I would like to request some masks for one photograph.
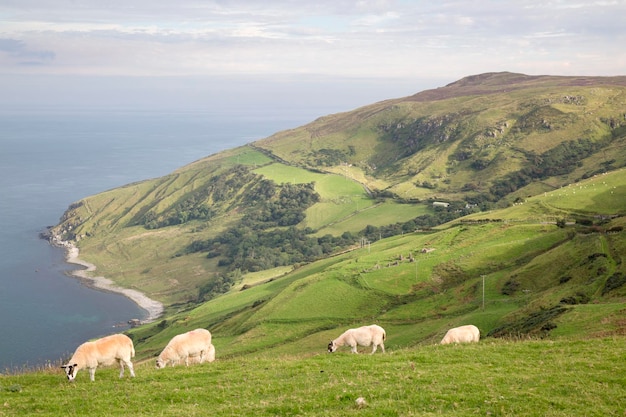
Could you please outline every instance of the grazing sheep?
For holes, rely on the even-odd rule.
[[[476,326],[472,325],[466,325],[455,328],[449,329],[444,337],[439,344],[463,343],[478,342],[480,338],[480,331]]]
[[[213,362],[215,359],[216,352],[213,344],[212,343],[209,347],[209,349],[206,355],[206,360],[209,362]]]
[[[211,362],[215,359],[215,349],[211,342],[212,338],[211,333],[205,329],[196,329],[173,337],[157,358],[156,363],[156,368],[165,368],[169,362],[173,366],[180,361],[184,361],[186,366],[189,366],[189,358],[199,357],[198,362],[203,363],[205,359]]]
[[[211,344],[208,349],[208,353],[202,357],[203,362],[213,362],[215,359],[215,348],[213,344]],[[188,357],[188,361],[189,365],[195,364],[199,364],[201,359],[200,354],[195,354],[197,355],[191,355]],[[176,365],[180,365],[182,361],[180,360],[179,360],[175,362]]]
[[[99,365],[105,366],[114,364],[117,360],[120,366],[120,379],[124,374],[124,363],[128,367],[131,377],[135,376],[134,370],[131,358],[135,356],[134,346],[132,340],[127,336],[123,334],[115,334],[93,341],[85,342],[78,347],[71,358],[66,365],[61,366],[65,371],[69,381],[73,381],[81,368],[88,368],[91,381],[95,381],[95,371]]]
[[[384,343],[386,339],[386,333],[384,329],[376,324],[348,330],[328,344],[328,352],[331,353],[336,351],[340,347],[346,345],[351,346],[351,352],[357,354],[357,345],[364,346],[374,345],[371,354],[376,352],[378,346],[380,346],[383,353],[385,352]]]

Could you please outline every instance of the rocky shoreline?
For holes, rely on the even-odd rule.
[[[79,258],[79,249],[71,242],[62,240],[58,237],[48,231],[48,233],[42,233],[42,237],[49,241],[52,245],[65,249],[66,253],[66,262],[82,266],[86,269],[79,269],[71,271],[71,275],[97,289],[121,294],[130,299],[147,312],[147,317],[140,322],[147,323],[154,321],[160,317],[164,311],[164,307],[162,303],[151,299],[139,291],[120,287],[111,280],[102,276],[97,277],[90,275],[96,270],[96,266]],[[137,325],[137,319],[132,319],[127,323]]]

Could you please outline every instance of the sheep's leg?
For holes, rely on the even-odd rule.
[[[124,364],[123,360],[119,359],[118,358],[118,362],[120,366],[120,371],[119,378],[123,378],[124,372]]]
[[[128,367],[130,374],[131,377],[135,377],[134,368],[134,367],[131,361],[129,360],[127,361],[125,361],[127,367]]]
[[[189,366],[189,356],[186,356],[185,359],[185,365],[188,366]]]
[[[377,346],[374,342],[373,345],[372,343],[373,347],[371,354],[374,354],[375,353],[377,349]]]
[[[95,374],[96,368],[89,368],[90,379],[91,381],[95,381]]]
[[[383,354],[384,352],[385,354],[385,350],[384,343],[381,343],[380,346]]]

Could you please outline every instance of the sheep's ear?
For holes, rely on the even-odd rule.
[[[79,365],[76,363],[71,366],[76,367]]]
[[[59,367],[62,368],[64,369],[68,367],[67,365],[63,365]]]

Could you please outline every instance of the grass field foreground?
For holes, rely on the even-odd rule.
[[[153,360],[136,366],[137,378],[118,380],[118,370],[111,368],[98,369],[95,382],[89,382],[87,371],[81,371],[75,383],[69,383],[60,369],[0,377],[0,416],[34,415],[49,416],[67,415],[114,416],[278,416],[283,415],[438,416],[623,416],[626,409],[626,385],[625,338],[615,337],[590,340],[533,340],[516,342],[489,339],[473,345],[433,345],[395,351],[388,349],[387,353],[351,355],[346,348],[333,354],[322,353],[306,357],[271,357],[267,356],[221,359],[209,364],[155,370]]]

